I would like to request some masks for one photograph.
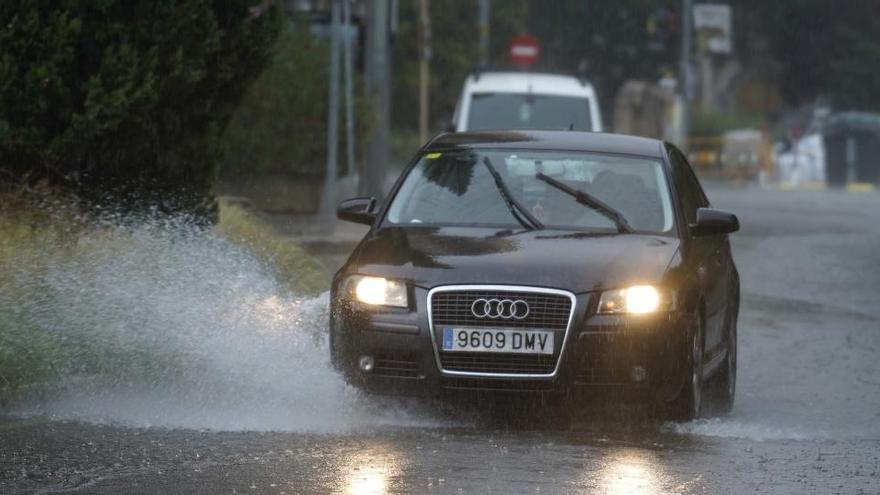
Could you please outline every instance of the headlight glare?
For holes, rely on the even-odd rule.
[[[648,285],[642,285],[606,291],[602,293],[599,304],[598,314],[645,314],[657,312],[662,309],[670,309],[673,303],[671,292]]]
[[[404,307],[408,306],[407,294],[406,287],[404,283],[379,277],[365,276],[353,276],[349,282],[349,290],[356,300],[365,304]]]
[[[654,312],[659,308],[660,302],[660,296],[657,290],[651,286],[635,286],[626,289],[626,307],[628,312],[632,313],[641,314]]]

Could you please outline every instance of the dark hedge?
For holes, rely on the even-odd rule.
[[[257,77],[268,59],[281,24],[281,10],[268,1],[255,5],[257,0],[11,0],[0,2],[0,181],[46,181],[73,190],[86,200],[128,208],[156,208],[211,213],[213,201],[210,192],[220,135],[250,82]]]

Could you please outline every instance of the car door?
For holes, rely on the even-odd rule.
[[[724,261],[727,250],[726,243],[728,239],[724,235],[695,237],[685,228],[685,256],[689,258],[689,265],[695,269],[693,274],[705,299],[705,350],[710,357],[720,349],[723,337],[727,300],[727,265]],[[682,214],[686,225],[695,225],[697,209],[710,205],[692,169],[682,153],[671,146],[669,152],[674,175],[674,179],[682,207]]]

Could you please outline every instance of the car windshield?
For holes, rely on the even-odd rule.
[[[470,105],[468,125],[468,130],[493,129],[530,129],[553,130],[577,130],[588,131],[593,130],[590,114],[590,101],[582,97],[537,94],[497,93],[473,94]]]
[[[571,192],[580,191],[620,214],[635,232],[669,234],[674,228],[674,217],[662,163],[655,159],[603,154],[543,151],[487,150],[473,150],[425,153],[410,171],[391,204],[385,222],[391,225],[464,226],[485,226],[509,228],[535,227],[523,224],[523,216],[535,218],[544,229],[618,232],[620,226],[609,213],[577,199]],[[496,181],[491,169],[497,170],[502,187]],[[513,201],[508,201],[502,189],[509,193]],[[521,207],[527,214],[516,211]],[[558,186],[562,183],[568,191]]]

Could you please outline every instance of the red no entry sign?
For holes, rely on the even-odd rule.
[[[528,34],[524,34],[514,37],[511,41],[509,48],[509,53],[513,63],[522,68],[528,68],[536,62],[540,54],[540,45],[538,41],[534,36]]]

